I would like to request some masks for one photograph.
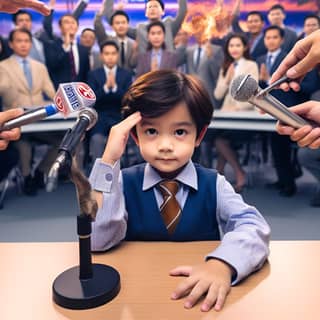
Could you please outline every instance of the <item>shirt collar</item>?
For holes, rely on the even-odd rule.
[[[281,51],[281,48],[277,49],[277,50],[272,52],[268,51],[267,56],[273,55],[272,56],[272,58],[275,59]]]
[[[192,161],[190,160],[184,168],[175,178],[175,179],[183,184],[188,186],[196,190],[198,189],[198,182],[197,173],[194,165]],[[147,163],[145,167],[144,173],[143,184],[143,188],[142,186],[143,191],[147,190],[154,187],[156,185],[161,181],[165,179],[160,177],[156,170],[148,163]]]
[[[162,50],[160,47],[160,49],[156,51],[153,49],[151,51],[151,55],[154,56],[158,56],[162,55]]]
[[[109,72],[113,72],[114,76],[116,73],[117,69],[117,65],[116,65],[112,68],[111,69],[109,68],[105,65],[103,65],[104,69],[107,75]]]
[[[28,60],[29,62],[29,56],[26,57],[22,57],[15,54],[11,55],[16,59],[18,63],[22,64],[23,62],[23,60]]]

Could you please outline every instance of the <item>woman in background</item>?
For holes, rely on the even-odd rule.
[[[233,99],[230,93],[230,85],[233,79],[242,74],[249,74],[258,81],[259,75],[257,63],[250,59],[249,49],[247,39],[241,34],[232,34],[227,40],[224,49],[224,61],[220,71],[218,81],[214,93],[215,99],[223,99],[221,111],[236,111],[253,110],[253,105],[247,102],[240,102]],[[216,136],[215,145],[218,154],[217,165],[217,171],[223,175],[226,163],[229,163],[234,171],[236,182],[234,186],[236,192],[241,193],[245,184],[246,180],[245,172],[239,163],[238,156],[235,150],[234,145],[247,138],[247,134],[245,132],[223,131],[224,132],[219,131]]]

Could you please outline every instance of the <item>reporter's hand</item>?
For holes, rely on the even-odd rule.
[[[0,11],[3,12],[10,13],[14,13],[18,11],[19,9],[28,8],[33,9],[39,12],[44,15],[49,15],[51,10],[50,9],[45,3],[40,1],[34,0],[1,0],[0,3]]]
[[[1,132],[0,133],[0,150],[2,150],[6,149],[9,142],[15,140],[19,139],[20,135],[20,128],[13,128],[15,129],[8,130]],[[19,108],[15,108],[17,109],[13,109],[2,112],[0,112],[0,127],[6,122],[9,120],[13,119],[23,114],[23,109]]]
[[[320,102],[314,101],[310,101],[290,108],[290,112],[291,111],[312,122],[316,124],[314,128],[310,125],[303,126],[302,128],[296,129],[287,125],[278,122],[276,126],[277,132],[282,135],[289,135],[292,140],[297,142],[300,147],[308,147],[312,149],[316,149],[320,147]]]
[[[296,79],[296,81],[290,81],[290,83],[284,83],[280,85],[280,88],[286,91],[288,91],[290,86],[293,90],[298,91],[300,88],[300,82],[304,75],[320,63],[320,30],[317,30],[310,34],[310,35],[299,41],[298,41],[292,49],[281,63],[270,79],[270,83],[272,83],[280,78],[285,75],[292,79]]]
[[[102,159],[103,162],[113,166],[115,162],[119,160],[124,152],[129,136],[131,130],[141,119],[140,112],[136,112],[131,115],[116,125],[111,128],[108,139],[107,143]]]
[[[172,295],[171,298],[175,300],[187,296],[183,306],[188,309],[193,307],[202,296],[207,295],[201,305],[201,311],[209,311],[213,306],[216,311],[221,310],[225,302],[226,297],[230,291],[232,274],[233,270],[228,264],[216,259],[211,259],[197,266],[180,266],[170,271],[170,275],[175,276],[187,276],[188,278],[182,281],[175,290]]]

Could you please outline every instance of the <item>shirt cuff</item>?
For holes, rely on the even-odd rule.
[[[101,159],[96,159],[96,160],[93,167],[89,177],[89,181],[91,185],[94,190],[103,192],[107,193],[111,193],[112,192],[114,187],[112,187],[118,184],[112,182],[118,182],[120,170],[120,161],[117,161],[114,166],[112,166],[101,161]]]

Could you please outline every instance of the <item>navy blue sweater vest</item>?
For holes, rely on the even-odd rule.
[[[123,178],[123,187],[128,218],[127,227],[126,240],[145,241],[190,241],[213,240],[220,240],[218,225],[216,217],[216,181],[217,175],[215,171],[204,168],[198,165],[195,165],[198,177],[198,190],[196,191],[190,188],[187,200],[184,206],[180,220],[173,234],[169,235],[160,214],[155,197],[153,188],[143,191],[142,188],[145,164],[141,164],[122,170]]]

